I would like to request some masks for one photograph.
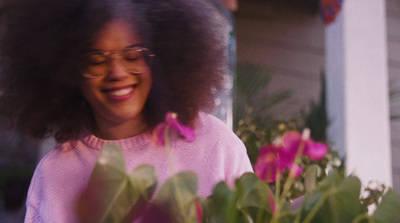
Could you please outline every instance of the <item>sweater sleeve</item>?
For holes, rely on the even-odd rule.
[[[42,184],[41,180],[40,163],[39,165],[36,169],[31,181],[30,186],[28,192],[26,203],[26,211],[24,223],[38,223],[42,222],[40,216],[39,212],[40,206],[40,191],[41,193],[40,185]]]
[[[235,180],[245,173],[248,172],[254,172],[247,154],[247,151],[244,144],[233,131],[226,126],[222,121],[210,115],[202,114],[204,120],[202,124],[204,129],[204,134],[209,141],[214,144],[212,151],[214,151],[214,153],[219,153],[219,157],[220,157],[218,166],[222,167],[224,172],[225,180],[229,185],[233,186]],[[217,157],[217,154],[213,155]]]
[[[247,154],[247,151],[242,141],[232,132],[231,137],[229,140],[230,144],[229,148],[227,148],[228,154],[226,154],[227,158],[225,165],[226,181],[229,185],[234,185],[234,181],[245,173],[248,172],[254,172]]]

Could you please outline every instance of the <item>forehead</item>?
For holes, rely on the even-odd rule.
[[[98,31],[94,37],[94,41],[91,48],[94,49],[106,51],[113,50],[117,50],[125,48],[134,44],[141,44],[141,39],[138,33],[134,27],[129,23],[122,20],[114,20],[116,21],[111,21],[107,23]]]

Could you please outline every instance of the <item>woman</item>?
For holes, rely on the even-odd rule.
[[[210,2],[194,0],[70,0],[33,0],[29,1],[15,0],[4,0],[3,5],[1,47],[1,105],[8,113],[18,129],[37,137],[44,137],[53,133],[59,144],[41,160],[37,167],[28,192],[26,222],[77,222],[74,207],[77,197],[86,187],[100,149],[110,142],[117,143],[123,150],[128,171],[143,163],[152,164],[157,171],[160,184],[173,173],[169,168],[166,152],[151,139],[152,131],[168,111],[177,112],[180,122],[195,129],[196,139],[190,144],[180,137],[171,137],[172,157],[176,172],[190,170],[197,173],[199,180],[199,195],[209,195],[214,185],[221,180],[231,182],[240,175],[252,169],[242,142],[220,121],[204,112],[210,110],[214,104],[214,97],[222,87],[226,66],[226,45],[222,33],[224,22]]]

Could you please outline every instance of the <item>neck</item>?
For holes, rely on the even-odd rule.
[[[109,140],[117,140],[122,139],[129,138],[142,133],[146,131],[148,128],[147,124],[143,121],[139,121],[131,121],[120,123],[98,122],[97,120],[97,125],[93,132],[97,137],[102,139]]]

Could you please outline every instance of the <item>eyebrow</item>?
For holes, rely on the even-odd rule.
[[[141,43],[136,43],[131,45],[130,45],[122,49],[119,50],[123,50],[128,49],[130,48],[135,47],[143,47],[143,44]],[[98,49],[89,49],[85,52],[87,53],[98,52],[107,52],[109,51],[105,51]],[[108,50],[111,51],[120,51],[118,50]]]

